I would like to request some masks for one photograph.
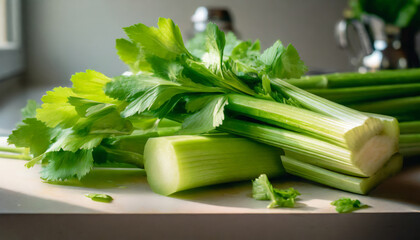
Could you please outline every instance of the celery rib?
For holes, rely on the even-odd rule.
[[[367,194],[380,183],[386,179],[394,175],[400,171],[402,167],[402,157],[400,154],[396,154],[378,171],[373,176],[365,178],[350,176],[329,170],[296,160],[290,157],[285,156],[281,156],[283,165],[288,173],[319,183],[335,188],[350,192],[361,194]]]
[[[407,122],[403,122],[399,123],[400,130],[401,134],[418,133],[420,133],[420,121],[411,121]]]
[[[339,88],[359,86],[366,86],[389,85],[411,83],[420,83],[420,69],[405,69],[403,70],[384,70],[376,72],[358,73],[351,72],[345,73],[337,73],[302,77],[301,79],[289,79],[288,82],[300,88],[306,89],[313,88]]]
[[[357,176],[372,176],[397,149],[394,139],[390,137],[382,135],[376,136],[369,141],[358,151],[354,152],[342,147],[305,135],[287,130],[260,124],[234,119],[225,119],[223,125],[219,127],[220,130],[247,137],[266,144],[299,153],[319,160],[316,165],[327,167]],[[334,167],[329,163],[335,162]]]
[[[282,127],[287,129],[305,133],[315,136],[317,138],[322,138],[342,146],[347,146],[346,133],[354,127],[354,124],[330,117],[304,109],[272,101],[264,100],[236,94],[231,94],[229,97],[229,103],[226,108],[253,118]]]
[[[420,91],[420,83],[416,83],[412,84],[403,84],[389,85],[369,86],[345,88],[329,89],[307,89],[307,91],[311,93],[335,102],[342,104],[348,104],[360,102],[365,102],[374,100],[380,100],[392,98],[402,97],[406,97],[418,95]]]
[[[420,104],[420,96],[415,96],[417,97],[412,97],[398,98],[387,100],[377,101],[364,103],[352,104],[348,106],[355,109],[360,111],[376,113],[387,115],[402,115],[406,114],[413,115],[419,115],[418,111]]]

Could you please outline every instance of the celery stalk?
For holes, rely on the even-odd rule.
[[[347,104],[361,102],[365,102],[375,100],[380,100],[401,97],[406,97],[418,95],[420,91],[420,83],[416,83],[412,84],[401,84],[389,85],[367,86],[346,88],[328,89],[305,89],[309,92],[332,101],[342,104]]]
[[[315,88],[341,88],[345,87],[368,86],[387,85],[391,84],[416,83],[420,83],[420,69],[407,69],[405,70],[385,70],[376,72],[358,73],[337,73],[321,75],[309,76],[303,77],[299,79],[292,79],[286,80],[290,83],[296,86],[304,89]]]
[[[386,179],[394,175],[402,169],[402,157],[399,153],[390,158],[388,162],[378,171],[372,177],[365,178],[350,176],[325,169],[306,163],[299,161],[287,156],[281,156],[282,162],[284,167],[288,173],[322,184],[335,188],[350,192],[361,194],[367,194],[380,183]]]
[[[378,119],[367,116],[360,112],[341,105],[307,92],[279,79],[271,79],[272,86],[279,91],[296,101],[304,107],[313,111],[327,116],[345,121],[347,124],[351,124],[352,126],[346,133],[346,137],[347,147],[352,150],[356,150],[365,144],[369,139],[378,134],[383,130],[383,123]]]
[[[29,160],[33,159],[28,155],[22,154],[1,154],[0,152],[0,158],[14,159],[25,160]]]
[[[272,177],[281,176],[284,172],[280,159],[281,150],[245,139],[224,134],[220,135],[205,135],[201,136],[197,135],[192,136],[186,135],[152,138],[146,143],[144,156],[148,182],[154,192],[164,195],[169,195],[179,191],[215,184],[237,181],[253,179],[264,173]]]
[[[333,170],[357,176],[372,176],[389,158],[393,154],[397,151],[397,146],[394,138],[386,135],[378,135],[372,138],[368,141],[357,151],[352,151],[346,148],[341,147],[328,142],[317,139],[310,136],[271,126],[234,119],[225,119],[223,125],[219,127],[220,130],[228,132],[253,139],[260,142],[304,155],[309,159],[313,158],[317,159],[316,164],[323,167],[328,167]]]
[[[19,153],[25,154],[28,153],[28,149],[24,148],[9,147],[1,146],[0,147],[0,151],[2,152]]]
[[[420,155],[420,136],[419,132],[414,134],[401,134],[399,139],[399,143],[400,153],[404,155],[405,156],[413,156]]]
[[[368,117],[359,112],[347,108],[339,111],[344,112],[342,115],[348,115],[348,119],[338,119],[331,116],[301,108],[296,107],[276,102],[235,94],[229,95],[229,103],[226,108],[253,118],[291,130],[312,135],[316,138],[324,140],[353,150],[357,150],[367,141],[382,130],[383,126],[379,120]],[[338,105],[340,109],[345,107],[328,101],[323,107],[327,105]],[[357,118],[357,122],[349,118]],[[308,94],[306,91],[302,94]]]
[[[403,122],[399,123],[399,127],[400,127],[401,134],[418,133],[420,133],[420,121],[410,121],[408,122]]]
[[[360,111],[376,113],[395,116],[402,115],[419,115],[418,110],[420,103],[420,96],[413,97],[397,98],[394,99],[378,101],[353,104],[349,105],[349,107],[356,109]]]

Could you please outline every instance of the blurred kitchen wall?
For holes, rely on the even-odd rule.
[[[227,7],[233,15],[236,28],[244,39],[251,39],[260,38],[264,49],[278,39],[282,40],[284,44],[292,43],[298,50],[302,58],[311,70],[342,71],[351,70],[348,60],[344,52],[337,47],[334,37],[334,25],[340,19],[342,11],[347,4],[347,0],[319,0],[315,1],[305,0],[215,0],[211,1],[197,0],[88,0],[23,0],[26,49],[26,81],[30,84],[69,85],[69,79],[72,74],[87,69],[94,69],[110,76],[118,75],[127,69],[119,59],[114,48],[116,38],[125,37],[122,28],[139,22],[149,25],[156,25],[158,17],[168,17],[173,19],[180,27],[185,35],[192,27],[190,17],[198,6],[218,6]]]

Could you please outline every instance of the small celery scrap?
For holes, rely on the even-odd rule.
[[[86,194],[85,196],[92,199],[94,201],[100,202],[109,203],[113,201],[113,198],[109,195],[105,194],[101,194],[91,193],[90,194]]]
[[[266,174],[262,174],[253,181],[253,198],[257,200],[271,200],[271,203],[267,207],[267,208],[290,207],[294,207],[296,197],[300,195],[298,191],[292,188],[285,190],[277,189],[273,187],[271,183],[270,183]]]
[[[335,206],[336,206],[336,211],[339,213],[347,213],[360,209],[368,207],[368,205],[362,204],[359,200],[355,199],[353,200],[349,198],[341,198],[337,200],[330,203]]]

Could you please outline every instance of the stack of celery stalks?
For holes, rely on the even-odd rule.
[[[394,117],[365,112],[373,112],[396,116],[402,120],[417,119],[414,106],[420,82],[420,70],[390,71],[371,74],[342,74],[318,76],[299,79],[307,70],[293,45],[284,46],[279,40],[261,53],[259,41],[240,41],[232,33],[224,34],[213,24],[208,24],[206,32],[198,35],[185,46],[179,28],[169,19],[160,18],[157,28],[137,24],[124,29],[129,39],[117,39],[116,46],[119,58],[129,66],[131,74],[111,78],[92,70],[72,75],[73,88],[57,87],[42,97],[43,105],[38,107],[33,101],[23,110],[24,119],[8,138],[9,142],[20,148],[29,148],[33,158],[25,165],[29,167],[42,163],[41,177],[48,181],[65,181],[76,178],[81,179],[95,167],[137,167],[146,169],[148,183],[155,192],[165,195],[192,188],[221,183],[253,179],[264,173],[271,177],[281,177],[287,173],[350,192],[365,194],[385,179],[397,173],[402,168],[402,155],[398,153],[399,145],[407,154],[416,152],[419,141],[415,142],[418,122],[402,123],[401,128],[405,137],[400,139],[398,122]],[[366,95],[357,93],[352,90],[365,91]],[[343,103],[353,108],[338,104]]]
[[[410,69],[406,70],[387,70],[376,72],[360,74],[356,73],[346,73],[311,76],[304,77],[300,79],[289,79],[290,83],[309,92],[360,111],[380,114],[392,116],[398,119],[400,128],[399,149],[400,153],[407,157],[420,155],[420,69]]]

